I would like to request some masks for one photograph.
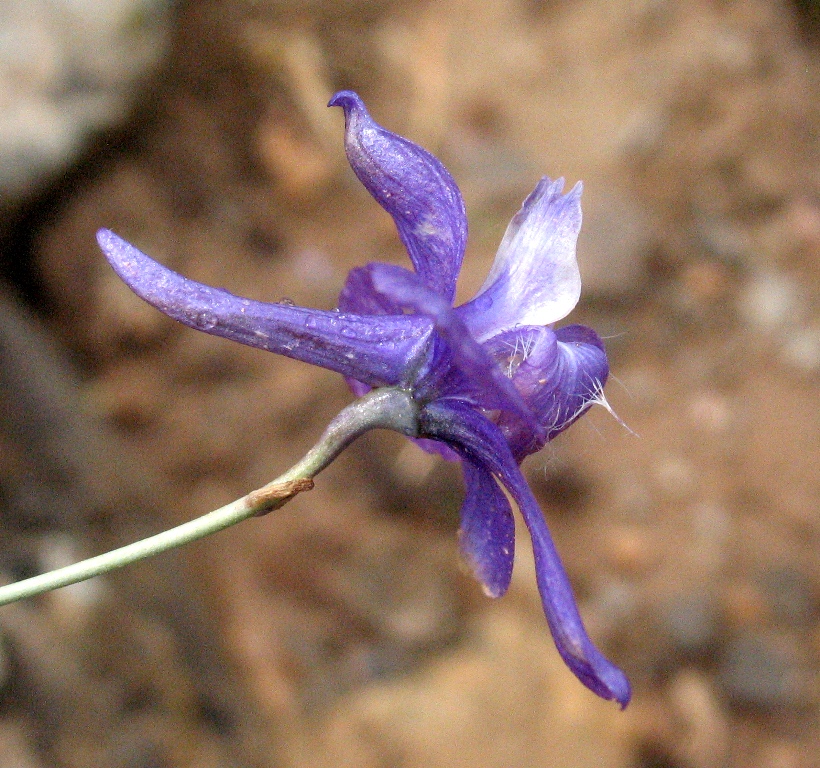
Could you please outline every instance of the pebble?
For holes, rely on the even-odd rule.
[[[585,189],[583,200],[584,222],[578,241],[579,264],[583,282],[585,296],[607,299],[619,299],[641,290],[647,279],[647,260],[655,239],[647,211],[630,195],[611,187],[605,191],[598,185],[589,184]]]
[[[733,705],[745,708],[770,709],[785,706],[798,706],[808,704],[811,692],[812,676],[798,657],[794,648],[787,637],[775,633],[746,630],[738,633],[727,643],[718,671],[718,680],[725,694]]]
[[[803,373],[814,373],[820,370],[820,327],[812,326],[811,327],[799,328],[790,331],[781,349],[781,356],[785,363],[797,371]]]
[[[792,323],[798,311],[798,292],[794,281],[785,275],[772,272],[757,274],[740,292],[738,308],[743,318],[752,326],[764,331],[776,329]]]
[[[666,605],[663,614],[663,624],[668,636],[673,644],[682,655],[689,658],[707,653],[715,644],[719,628],[719,618],[717,606],[711,595],[697,592],[677,596]]]
[[[656,568],[659,562],[660,550],[651,533],[641,527],[632,525],[617,526],[609,535],[607,541],[607,550],[608,558],[613,566],[620,572],[628,575],[637,576],[648,573]]]

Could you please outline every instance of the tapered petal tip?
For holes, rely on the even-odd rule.
[[[580,662],[576,659],[561,653],[566,663],[578,678],[582,682],[595,694],[606,700],[615,700],[623,711],[629,703],[632,695],[631,685],[625,673],[602,656],[596,659],[594,663]]]
[[[328,104],[328,107],[334,107],[339,106],[347,113],[353,110],[361,110],[366,111],[364,104],[358,94],[350,90],[342,90],[333,95]]]
[[[160,264],[108,229],[100,229],[97,233],[97,241],[103,253],[116,273],[137,295],[168,314],[165,299],[175,285],[184,283],[185,279]]]
[[[455,285],[467,239],[467,222],[463,199],[455,181],[441,162],[426,150],[409,140],[387,130],[373,120],[360,97],[354,91],[344,90],[333,95],[328,105],[342,107],[345,115],[345,151],[353,171],[372,196],[394,219],[401,239],[416,270],[426,285],[451,301],[455,293]]]
[[[117,246],[124,242],[114,233],[106,228],[102,228],[97,231],[96,236],[97,241],[104,254],[109,258],[109,254],[113,254],[117,248]]]
[[[146,262],[150,260],[142,253],[133,246],[110,230],[102,228],[96,234],[98,244],[106,258],[117,273],[130,285],[135,261]]]

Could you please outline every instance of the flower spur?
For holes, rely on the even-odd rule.
[[[428,151],[376,124],[355,92],[341,91],[328,104],[344,109],[346,154],[354,172],[376,201],[391,215],[415,270],[376,262],[350,271],[335,312],[248,300],[183,277],[157,263],[108,230],[100,230],[97,240],[114,269],[136,294],[172,318],[197,329],[342,373],[358,396],[374,388],[396,388],[408,393],[415,408],[413,431],[421,447],[461,461],[466,491],[461,511],[460,547],[488,596],[501,597],[509,587],[514,557],[514,519],[504,488],[518,506],[532,539],[537,583],[544,611],[559,653],[576,676],[597,695],[627,705],[631,694],[627,676],[600,653],[585,632],[567,577],[537,503],[520,470],[520,462],[566,428],[600,398],[609,371],[603,344],[595,332],[583,326],[550,327],[569,313],[580,298],[581,283],[574,249],[581,222],[580,183],[563,195],[563,180],[542,179],[510,223],[487,279],[473,300],[454,308],[455,287],[467,240],[467,221],[462,195],[447,169]]]

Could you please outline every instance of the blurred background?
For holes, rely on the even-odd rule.
[[[467,299],[483,281],[508,221],[541,175],[584,181],[584,227],[578,247],[585,294],[571,321],[588,323],[607,338],[613,373],[606,396],[629,430],[599,408],[527,462],[527,472],[563,555],[592,636],[629,673],[636,693],[626,713],[594,697],[561,665],[541,612],[523,531],[512,589],[502,601],[489,601],[459,563],[456,534],[462,489],[458,471],[391,434],[367,434],[319,478],[316,489],[275,513],[125,571],[0,610],[0,768],[457,768],[809,768],[820,765],[820,407],[820,155],[820,8],[815,0],[395,0],[3,0],[0,17],[0,579],[20,579],[188,520],[266,483],[298,459],[351,396],[337,375],[184,329],[140,302],[118,281],[95,246],[95,229],[108,226],[177,271],[248,297],[332,308],[349,267],[375,259],[406,263],[392,223],[357,183],[343,156],[341,112],[324,106],[337,88],[357,89],[378,121],[442,157],[464,191],[472,233],[458,294]]]

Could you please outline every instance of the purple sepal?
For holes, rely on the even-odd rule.
[[[493,477],[484,467],[465,459],[462,463],[465,486],[465,498],[461,508],[459,538],[461,550],[476,577],[482,584],[487,595],[494,598],[501,597],[508,590],[513,569],[515,538],[515,528],[513,515],[509,502]]]
[[[344,110],[346,127],[345,144],[347,157],[356,176],[375,199],[394,219],[401,239],[417,272],[426,286],[452,302],[467,239],[467,220],[463,199],[454,179],[439,160],[418,145],[383,128],[373,121],[359,96],[351,91],[340,91],[329,101],[329,106],[340,106]]]
[[[403,384],[408,376],[408,361],[425,359],[434,324],[426,317],[405,315],[376,317],[310,309],[283,304],[267,303],[241,298],[221,289],[210,287],[186,278],[156,262],[109,230],[101,229],[97,236],[100,247],[117,273],[138,296],[172,318],[192,328],[339,372],[345,376],[371,386]]]
[[[580,198],[582,190],[580,181],[566,196],[562,194],[564,179],[553,181],[544,176],[509,225],[498,251],[490,273],[476,296],[457,310],[475,338],[481,342],[500,332],[520,326],[545,326],[562,319],[574,308],[580,296],[581,284],[575,248],[581,224]]]
[[[623,709],[632,697],[630,685],[624,673],[601,654],[588,637],[576,605],[570,583],[556,550],[541,512],[500,429],[467,404],[456,401],[436,401],[425,406],[420,413],[421,435],[448,442],[466,459],[495,476],[508,490],[518,505],[531,536],[535,562],[536,577],[544,611],[559,653],[574,674],[592,691],[603,698],[618,701]]]

